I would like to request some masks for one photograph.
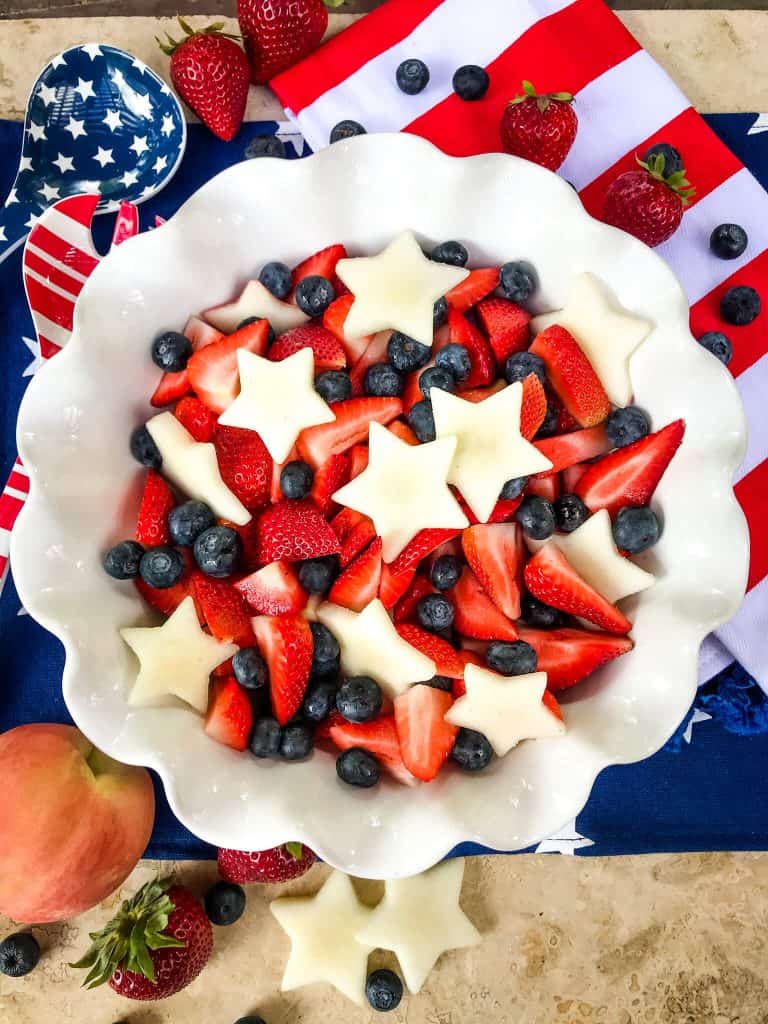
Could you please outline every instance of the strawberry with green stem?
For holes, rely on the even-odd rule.
[[[339,7],[344,0],[253,0],[237,0],[237,14],[251,68],[253,84],[263,84],[300,61],[318,47],[328,27],[327,7]]]
[[[508,103],[503,113],[500,128],[502,148],[508,153],[529,160],[554,171],[561,166],[572,146],[577,133],[578,119],[573,107],[574,96],[568,91],[538,94],[530,81],[522,81],[523,95],[518,95]]]
[[[625,231],[652,247],[657,246],[672,236],[681,223],[684,211],[695,191],[686,178],[684,168],[665,177],[665,156],[660,153],[650,157],[647,162],[637,158],[638,169],[624,172],[611,183],[606,194],[603,207],[603,221]]]

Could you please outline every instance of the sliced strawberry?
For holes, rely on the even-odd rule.
[[[192,579],[198,605],[210,632],[216,639],[242,647],[252,646],[255,638],[242,594],[228,581],[214,579],[198,571],[193,573]]]
[[[538,670],[547,672],[547,688],[553,691],[559,691],[574,685],[611,660],[631,651],[634,645],[631,638],[582,629],[565,628],[552,630],[539,630],[521,626],[520,639],[530,644],[536,650],[538,658]]]
[[[308,500],[283,500],[265,510],[258,520],[258,559],[261,566],[279,560],[295,561],[340,553],[340,544],[334,532],[314,503]]]
[[[331,526],[341,545],[339,560],[342,568],[346,567],[377,534],[371,520],[363,514],[345,507],[332,519]]]
[[[194,351],[197,351],[222,339],[225,336],[218,330],[198,316],[191,316],[185,325],[182,332],[190,342]]]
[[[461,531],[457,529],[434,528],[421,530],[403,549],[390,566],[393,575],[399,575],[416,568],[421,561],[433,552],[436,548],[459,535]]]
[[[294,328],[279,336],[270,347],[267,356],[272,361],[281,361],[294,354],[301,349],[308,348],[312,350],[314,358],[315,375],[327,370],[340,370],[345,368],[347,363],[346,356],[343,346],[333,334],[318,323],[311,322],[302,326]]]
[[[150,399],[150,404],[156,408],[167,406],[191,393],[192,388],[187,369],[172,373],[167,372],[163,374]]]
[[[174,498],[169,486],[162,476],[154,470],[150,469],[147,474],[138,515],[136,531],[136,540],[148,548],[169,543],[170,539],[168,528],[168,515],[175,505]]]
[[[381,331],[375,334],[355,363],[350,373],[350,377],[352,384],[352,395],[358,397],[365,395],[364,386],[365,375],[369,367],[378,363],[383,363],[387,361],[387,347],[392,331]]]
[[[547,408],[547,401],[546,394],[539,378],[534,374],[529,374],[522,383],[523,387],[520,428],[521,435],[528,440],[532,439],[540,428],[546,416]]]
[[[323,326],[333,334],[341,344],[345,351],[349,365],[353,365],[362,355],[375,335],[368,335],[353,339],[347,338],[344,331],[344,325],[355,297],[349,293],[337,297],[327,308],[323,316]]]
[[[189,395],[182,398],[174,410],[174,415],[196,441],[205,443],[212,440],[218,420],[216,415],[198,399],[193,396]]]
[[[350,724],[340,714],[337,710],[332,709],[327,718],[319,723],[316,727],[314,732],[315,740],[331,740],[331,730],[337,726]]]
[[[253,725],[253,711],[247,692],[239,685],[235,679],[231,677],[215,681],[212,687],[208,709],[205,717],[204,730],[207,736],[237,751],[245,751]]]
[[[329,729],[329,737],[339,750],[346,750],[354,747],[364,749],[375,756],[385,770],[400,782],[413,786],[416,781],[404,764],[400,750],[400,743],[393,715],[383,715],[367,723],[350,723],[341,718],[331,722]]]
[[[136,589],[149,605],[166,617],[170,616],[187,596],[193,596],[190,577],[186,576],[170,588],[158,589],[151,587],[140,577],[135,578]],[[198,617],[201,618],[200,612],[198,608]]]
[[[252,620],[259,648],[268,665],[271,703],[275,717],[281,725],[285,725],[299,710],[305,693],[311,668],[313,652],[313,642],[309,624],[301,615],[281,615],[276,617],[261,616]]]
[[[495,295],[481,301],[477,306],[477,316],[487,336],[499,369],[503,370],[505,362],[509,355],[528,349],[530,334],[529,323],[532,316],[521,307],[507,299]]]
[[[611,404],[600,381],[591,364],[573,336],[563,327],[554,325],[539,333],[530,348],[530,352],[540,357],[545,363],[550,384],[568,411],[581,427],[591,427],[603,422],[611,411]]]
[[[610,633],[623,634],[630,632],[632,624],[618,609],[607,601],[578,575],[555,543],[549,542],[534,555],[526,566],[524,576],[526,586],[530,593],[548,605],[587,620]]]
[[[251,609],[260,614],[275,615],[300,612],[307,604],[307,595],[299,582],[297,574],[291,565],[285,561],[275,561],[252,573],[234,584],[235,589],[241,594]]]
[[[462,384],[460,390],[469,390],[491,384],[496,376],[496,367],[492,351],[488,343],[479,330],[459,312],[449,308],[447,325],[449,329],[450,342],[462,345],[467,349],[470,357],[471,369],[468,377]]]
[[[434,592],[434,588],[427,577],[419,573],[413,579],[409,587],[394,607],[393,614],[394,623],[401,623],[411,621],[415,616],[416,606],[422,597]]]
[[[562,471],[562,488],[564,493],[574,493],[577,484],[589,466],[582,463],[578,463],[568,467]]]
[[[258,566],[258,539],[257,520],[253,517],[247,524],[239,525],[226,520],[219,520],[219,525],[227,526],[236,531],[240,537],[242,545],[242,555],[241,562],[243,571],[254,571]]]
[[[365,443],[360,443],[352,446],[348,453],[349,461],[349,480],[352,480],[367,468],[369,456],[368,447]]]
[[[410,772],[418,779],[428,782],[435,778],[452,751],[458,729],[445,721],[445,715],[453,704],[452,694],[424,685],[415,685],[395,699],[395,720],[403,761]]]
[[[336,266],[339,260],[348,257],[345,247],[339,243],[327,247],[313,254],[299,264],[292,272],[292,284],[294,289],[303,278],[314,275],[319,275],[332,281],[335,276]]]
[[[193,354],[187,367],[190,382],[197,395],[214,413],[221,414],[234,401],[239,389],[239,377],[236,352],[241,348],[259,355],[265,355],[269,326],[266,320],[260,320],[246,326]]]
[[[399,398],[369,397],[356,398],[334,404],[335,421],[307,428],[300,433],[297,444],[301,456],[315,468],[321,466],[331,455],[342,453],[354,444],[367,439],[370,423],[376,421],[385,425],[398,416],[403,409]]]
[[[382,566],[382,538],[376,537],[366,549],[351,562],[336,579],[328,595],[329,601],[355,611],[359,612],[378,595]]]
[[[273,463],[268,451],[259,434],[254,431],[219,424],[216,429],[213,442],[215,447],[219,468],[223,481],[248,510],[257,510],[269,502]]]
[[[462,536],[462,545],[468,564],[494,604],[511,620],[520,617],[520,592],[517,580],[517,562],[520,549],[517,535],[520,527],[513,523],[497,523],[472,526],[464,530]]]
[[[528,494],[536,495],[544,498],[551,503],[556,500],[560,493],[560,479],[558,473],[550,473],[549,475],[530,478],[526,490]]]
[[[512,519],[523,500],[521,496],[514,499],[499,499],[494,507],[488,520],[488,523],[505,523]]]
[[[424,396],[421,391],[420,386],[420,379],[422,374],[436,364],[436,360],[434,355],[423,367],[406,375],[402,398],[403,406],[403,412],[406,416],[415,404],[423,400]]]
[[[390,566],[384,563],[382,567],[382,571],[379,592],[379,597],[387,611],[393,608],[409,588],[416,574],[416,568],[407,569],[398,575],[393,573]]]
[[[504,380],[499,379],[487,387],[473,388],[461,392],[461,398],[466,401],[476,404],[483,401],[502,390],[507,386]]]
[[[351,459],[348,454],[337,454],[331,456],[325,464],[316,470],[313,483],[309,497],[318,507],[325,516],[329,516],[337,506],[332,498],[333,494],[350,480]]]
[[[465,312],[478,303],[496,289],[499,283],[499,270],[495,268],[479,268],[471,271],[467,277],[448,292],[445,297],[449,307],[460,313]]]
[[[397,626],[397,631],[401,637],[418,650],[434,661],[436,667],[435,674],[454,678],[463,674],[463,665],[454,647],[446,640],[429,632],[414,624],[402,623]]]
[[[454,626],[462,636],[486,640],[505,640],[514,641],[519,637],[514,625],[499,609],[487,594],[471,570],[465,568],[458,582],[451,592],[455,609]]]
[[[534,446],[553,463],[552,469],[538,475],[543,476],[559,472],[574,464],[605,454],[612,448],[602,425],[593,427],[535,441]]]
[[[608,455],[587,469],[577,483],[575,492],[593,512],[606,508],[612,517],[623,505],[639,506],[648,504],[661,478],[683,439],[685,428],[683,420],[676,420],[662,429]]]
[[[542,702],[553,715],[562,723],[563,718],[559,703],[552,692],[546,689],[542,697]]]

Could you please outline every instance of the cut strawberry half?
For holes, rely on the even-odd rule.
[[[344,325],[354,300],[354,296],[350,292],[335,299],[327,308],[323,316],[323,326],[333,334],[341,344],[345,351],[349,365],[353,366],[362,355],[375,335],[367,335],[351,339],[346,336],[344,329]]]
[[[251,623],[242,595],[233,585],[226,581],[214,579],[196,570],[192,577],[197,604],[209,630],[216,639],[242,647],[252,646],[255,640]]]
[[[223,519],[218,521],[219,525],[226,526],[236,531],[241,538],[242,549],[241,568],[248,573],[258,568],[258,537],[257,520],[253,518],[247,524],[239,525]]]
[[[211,442],[218,422],[217,416],[196,397],[188,395],[180,400],[174,411],[174,415],[196,441],[203,443]]]
[[[457,631],[464,636],[485,640],[504,640],[515,641],[518,637],[517,629],[492,601],[470,569],[465,568],[458,582],[451,592],[455,609],[454,625]]]
[[[416,567],[408,569],[399,574],[394,574],[388,564],[383,563],[379,593],[379,597],[387,611],[392,609],[403,596],[410,586],[416,574]]]
[[[210,738],[237,751],[245,751],[253,725],[253,713],[250,700],[245,690],[239,686],[235,679],[230,677],[213,683],[207,712],[204,723],[204,732]]]
[[[293,289],[304,278],[309,276],[318,275],[333,281],[336,271],[336,266],[339,260],[347,257],[347,253],[343,244],[333,244],[313,254],[296,266],[292,272],[292,283]]]
[[[611,403],[595,371],[574,337],[563,327],[554,325],[539,333],[529,350],[544,361],[551,386],[567,410],[581,427],[591,427],[603,422],[611,411]]]
[[[258,355],[264,355],[267,347],[269,325],[265,319],[246,326],[193,354],[188,363],[187,370],[192,387],[198,396],[214,413],[221,414],[232,404],[239,391],[239,377],[236,352],[241,348]]]
[[[330,738],[339,750],[362,748],[375,756],[384,769],[398,781],[407,785],[414,785],[417,781],[405,766],[400,749],[400,743],[393,715],[384,715],[369,722],[363,723],[350,723],[341,718],[331,722],[328,732]]]
[[[461,398],[466,401],[476,404],[483,401],[502,390],[507,386],[505,381],[499,379],[487,387],[473,388],[461,391]]]
[[[164,373],[150,401],[154,407],[163,407],[190,393],[192,388],[187,369],[174,373]],[[198,317],[192,316],[188,320],[182,332],[190,342],[194,352],[222,339],[224,335]]]
[[[445,716],[454,702],[451,694],[429,686],[417,684],[395,699],[395,721],[403,760],[408,770],[418,779],[428,782],[435,778],[452,751],[458,729],[444,720]]]
[[[169,617],[176,610],[183,600],[189,596],[195,597],[190,576],[186,575],[170,588],[159,589],[151,587],[140,577],[135,578],[136,588],[144,600],[153,608],[164,616]],[[203,624],[203,619],[199,607],[195,601],[198,617]]]
[[[234,584],[235,589],[239,592],[253,611],[266,615],[276,615],[301,612],[307,602],[307,595],[299,582],[297,574],[291,565],[285,561],[275,561],[252,573]]]
[[[549,541],[531,559],[526,566],[524,576],[526,586],[530,593],[546,604],[586,620],[610,633],[627,634],[632,627],[632,623],[613,605],[607,601],[578,575],[555,543]]]
[[[583,463],[577,463],[562,470],[562,488],[564,493],[574,493],[577,484],[589,466]]]
[[[339,553],[340,545],[336,535],[315,504],[308,500],[283,500],[266,509],[258,519],[258,560],[261,566],[280,560],[297,561]]]
[[[367,370],[372,366],[378,363],[383,363],[387,361],[387,350],[388,344],[392,331],[381,331],[375,334],[358,359],[350,372],[353,396],[358,397],[365,395],[364,382]]]
[[[369,456],[368,445],[360,443],[352,446],[349,452],[349,479],[352,480],[367,468]],[[395,423],[402,422],[396,419]]]
[[[417,568],[418,564],[438,547],[458,536],[461,531],[457,529],[435,528],[421,530],[405,547],[390,565],[391,573],[396,576]]]
[[[309,624],[301,615],[281,615],[276,617],[260,616],[252,621],[259,648],[268,665],[271,702],[275,717],[280,725],[285,725],[299,710],[305,693],[311,668],[313,652],[313,642]]]
[[[367,545],[377,535],[372,521],[365,515],[349,508],[344,508],[332,519],[331,526],[339,540],[341,547],[339,554],[339,560],[341,568],[345,568]]]
[[[334,493],[350,480],[351,459],[348,454],[337,454],[331,456],[325,464],[316,470],[309,497],[317,506],[325,516],[330,515],[337,506],[332,497]]]
[[[412,446],[416,446],[420,443],[417,437],[413,431],[403,420],[398,419],[389,424],[388,430],[402,441],[407,444]]]
[[[531,316],[526,310],[506,298],[492,296],[479,302],[476,312],[479,320],[486,334],[500,371],[503,371],[504,364],[509,355],[526,350],[529,344],[530,332],[529,325]]]
[[[271,361],[281,361],[305,348],[311,349],[314,359],[315,375],[327,370],[340,370],[345,368],[347,363],[346,354],[342,345],[332,333],[319,324],[311,323],[289,330],[276,339],[269,348],[268,357]]]
[[[467,277],[448,292],[445,297],[449,307],[460,313],[466,312],[495,290],[499,283],[499,270],[495,268],[479,268],[469,272]]]
[[[526,488],[527,493],[541,497],[552,503],[559,497],[560,491],[560,478],[557,473],[550,473],[549,475],[530,478]]]
[[[545,438],[534,442],[534,446],[547,458],[552,462],[552,469],[537,475],[544,476],[559,472],[568,467],[604,454],[610,450],[611,446],[606,434],[604,427],[601,425],[549,438]]]
[[[382,538],[376,537],[367,548],[358,555],[343,571],[336,579],[329,593],[328,599],[332,602],[355,611],[359,612],[378,595],[382,568]]]
[[[683,439],[685,428],[683,420],[676,420],[659,431],[611,453],[587,469],[577,483],[575,492],[593,512],[606,508],[612,517],[622,506],[639,506],[648,504],[661,478]]]
[[[175,505],[174,497],[169,486],[162,476],[154,470],[150,469],[147,474],[138,515],[136,531],[136,541],[147,547],[169,544],[168,515]]]
[[[497,523],[472,526],[464,530],[462,536],[462,546],[468,564],[494,604],[510,619],[517,619],[520,615],[520,592],[517,580],[518,558],[520,550],[518,539],[519,527],[513,523]]]
[[[221,332],[211,325],[205,322],[201,317],[192,315],[188,320],[184,327],[182,332],[190,342],[195,352],[209,345],[221,340],[224,336]]]
[[[435,366],[436,362],[434,354],[431,359],[422,367],[406,375],[402,398],[404,415],[408,415],[413,406],[424,399],[424,395],[421,391],[420,382],[421,375],[427,370]]]
[[[385,425],[401,414],[402,404],[399,398],[369,397],[356,398],[334,404],[333,409],[336,418],[333,422],[307,428],[300,433],[297,444],[301,456],[315,468],[324,464],[331,456],[345,451],[353,445],[367,439],[370,423],[375,421]]]
[[[463,665],[454,647],[444,639],[414,624],[403,623],[396,626],[400,636],[435,663],[435,674],[454,678],[463,674]]]
[[[254,431],[218,424],[213,440],[222,480],[248,510],[258,510],[266,505],[270,497],[273,462],[259,434]]]
[[[422,597],[434,592],[434,588],[427,577],[419,573],[413,579],[406,591],[394,607],[393,614],[393,621],[398,624],[411,621],[415,617],[417,604]]]
[[[530,440],[534,437],[543,423],[547,412],[547,399],[545,391],[538,377],[534,374],[529,374],[522,382],[523,390],[521,408],[520,433],[525,439]]]
[[[494,507],[488,519],[488,523],[494,524],[507,522],[513,518],[523,500],[522,495],[514,499],[499,499]]]
[[[538,670],[547,672],[547,687],[554,692],[573,686],[610,661],[632,650],[634,645],[631,638],[593,631],[569,628],[542,630],[520,627],[520,639],[528,643],[536,650],[538,658]]]
[[[462,345],[467,349],[470,357],[471,369],[468,378],[462,383],[461,390],[467,390],[491,384],[496,376],[496,367],[493,353],[488,343],[479,330],[457,310],[449,308],[447,325],[449,329],[450,342]]]

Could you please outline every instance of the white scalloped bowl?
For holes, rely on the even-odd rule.
[[[655,753],[680,723],[695,694],[698,647],[706,634],[734,614],[744,592],[748,535],[732,490],[732,475],[744,453],[745,425],[735,385],[723,367],[691,339],[684,292],[665,262],[638,241],[589,217],[566,182],[530,163],[498,154],[456,159],[409,135],[372,135],[340,143],[302,161],[253,160],[231,167],[201,188],[165,226],[127,241],[100,264],[81,293],[70,345],[37,375],[25,396],[19,421],[19,450],[32,478],[30,498],[14,532],[12,556],[17,587],[27,610],[65,645],[64,696],[75,722],[94,743],[117,759],[157,769],[177,817],[195,834],[216,845],[257,850],[289,840],[303,840],[334,866],[359,876],[382,878],[412,874],[433,864],[464,840],[507,851],[525,848],[559,829],[583,808],[597,773],[608,765],[638,761]],[[228,300],[265,259],[280,258],[291,264],[327,244],[343,240],[353,253],[371,253],[408,227],[429,243],[454,236],[468,243],[475,266],[524,257],[537,267],[541,286],[536,298],[538,311],[562,307],[571,277],[591,270],[610,286],[622,304],[656,325],[630,364],[636,399],[658,427],[683,416],[687,435],[655,495],[665,523],[662,539],[642,563],[658,574],[657,585],[625,605],[634,624],[635,651],[599,672],[564,701],[565,738],[525,743],[478,777],[449,772],[432,784],[408,789],[386,782],[373,791],[357,791],[338,782],[330,755],[319,753],[304,764],[265,763],[218,745],[204,736],[199,715],[179,707],[134,709],[126,702],[137,668],[117,628],[149,620],[134,588],[108,579],[100,566],[101,551],[133,530],[140,475],[127,450],[128,433],[147,416],[157,373],[147,355],[149,341],[160,329],[183,323],[188,314]]]

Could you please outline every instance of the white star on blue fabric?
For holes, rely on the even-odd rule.
[[[146,136],[142,137],[134,134],[132,145],[129,148],[136,153],[137,157],[141,156],[145,152],[147,152],[149,148]]]
[[[32,377],[44,363],[39,342],[36,338],[32,339],[22,335],[22,341],[34,358],[25,368],[22,373],[22,377]]]
[[[112,132],[113,132],[122,125],[121,117],[119,112],[114,110],[108,110],[102,122],[107,125]]]
[[[124,186],[129,187],[135,184],[138,180],[138,172],[132,171],[125,171],[121,178],[119,179]]]
[[[97,161],[103,169],[108,164],[114,163],[113,153],[113,149],[105,149],[99,146],[97,149],[97,153],[93,155],[93,159]]]
[[[93,89],[93,80],[85,80],[78,77],[78,83],[74,90],[80,96],[82,101],[84,102],[89,98],[95,98],[95,93]]]
[[[170,136],[174,129],[174,123],[172,115],[164,115],[162,121],[161,131],[163,135]]]
[[[57,166],[62,174],[66,173],[68,171],[73,171],[75,170],[73,158],[66,156],[61,153],[59,153],[56,159],[52,161],[53,165]]]
[[[37,94],[46,107],[57,101],[57,89],[47,86],[43,83],[41,83]]]
[[[7,241],[6,233],[5,232],[5,228],[2,226],[0,226],[0,241]]]
[[[59,189],[48,184],[44,183],[38,191],[38,192],[42,194],[44,198],[48,203],[61,198]]]
[[[32,171],[32,162],[30,157],[26,156],[22,156],[20,162],[19,169],[19,173],[26,171]]]
[[[93,60],[103,55],[100,46],[97,44],[89,43],[91,44],[85,44],[80,47],[83,51],[87,53],[89,57]]]
[[[134,68],[139,71],[139,73],[143,75],[148,69],[147,65],[142,61],[138,58],[134,57],[131,63]]]
[[[51,61],[51,68],[56,69],[62,66],[66,66],[67,62],[62,52],[54,57]]]
[[[39,219],[39,215],[31,214],[24,226],[29,228],[33,228]]]
[[[29,128],[27,129],[28,133],[35,142],[42,140],[46,140],[47,138],[45,131],[45,126],[36,124],[34,122],[30,122]]]
[[[84,127],[85,121],[76,119],[70,115],[68,123],[63,129],[67,131],[72,135],[73,140],[74,140],[82,136],[87,136],[87,133]]]
[[[164,170],[167,165],[167,157],[163,156],[157,158],[153,166],[153,170],[158,174]]]

